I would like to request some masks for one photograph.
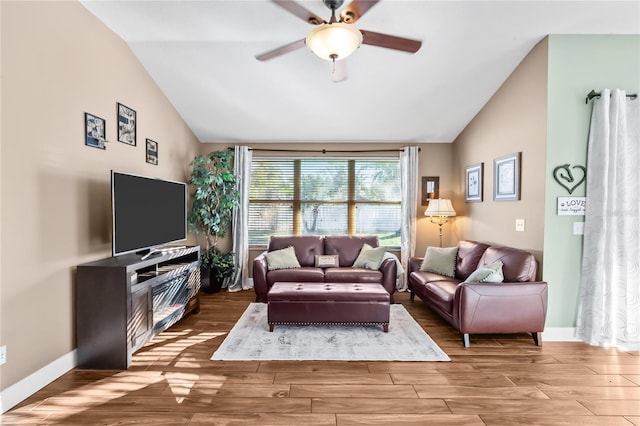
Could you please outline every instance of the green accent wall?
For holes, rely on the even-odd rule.
[[[557,197],[570,195],[552,178],[553,168],[566,163],[586,166],[587,148],[592,102],[585,104],[586,94],[593,89],[622,89],[629,93],[640,93],[640,35],[553,35],[549,37],[548,64],[548,81],[547,136],[543,279],[549,283],[549,302],[546,327],[575,327],[578,304],[578,297],[581,269],[582,235],[573,235],[573,222],[584,221],[584,216],[557,216]],[[586,187],[584,183],[570,196],[584,196]]]

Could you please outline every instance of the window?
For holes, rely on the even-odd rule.
[[[270,235],[326,235],[343,234],[378,235],[381,246],[400,247],[400,172],[398,159],[292,159],[254,158],[252,162],[249,216],[249,245],[266,245]]]

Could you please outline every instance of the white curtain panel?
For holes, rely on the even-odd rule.
[[[415,254],[416,238],[416,218],[418,202],[418,160],[419,148],[416,146],[407,146],[400,154],[401,194],[401,263],[405,271],[407,270],[408,260]],[[397,280],[397,287],[399,291],[407,291],[407,285],[406,278],[403,273]]]
[[[587,168],[587,196],[577,330],[577,337],[589,344],[635,351],[640,350],[640,150],[640,111],[637,99],[627,98],[624,91],[605,89],[594,101],[589,138]]]
[[[248,259],[249,255],[248,238],[248,225],[249,195],[252,155],[252,151],[246,146],[235,146],[234,153],[234,172],[237,181],[236,185],[240,195],[239,206],[234,208],[232,222],[233,247],[235,266],[235,272],[232,280],[228,288],[229,292],[244,290],[253,288],[253,284],[252,279],[248,278]]]

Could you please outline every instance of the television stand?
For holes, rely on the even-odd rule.
[[[77,266],[76,311],[76,323],[78,367],[92,369],[127,369],[131,364],[131,355],[159,333],[165,330],[191,312],[197,313],[199,309],[200,269],[200,248],[196,246],[184,247],[172,247],[170,251],[156,251],[153,256],[136,254],[130,254],[107,258]]]

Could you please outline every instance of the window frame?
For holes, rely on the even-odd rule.
[[[293,161],[293,199],[267,199],[249,198],[249,204],[291,204],[292,212],[292,235],[302,235],[303,222],[302,205],[309,203],[347,205],[347,235],[356,235],[356,214],[358,205],[397,205],[401,209],[401,198],[397,201],[356,200],[356,162],[361,161],[397,161],[400,167],[400,160],[397,156],[381,157],[372,157],[364,156],[355,158],[337,157],[330,157],[321,159],[317,157],[281,157],[263,156],[254,157],[254,161]],[[301,194],[302,186],[301,181],[302,161],[340,160],[347,161],[347,199],[338,201],[330,200],[310,200],[302,199]],[[266,244],[248,244],[251,249],[265,248]],[[396,246],[387,246],[391,249],[399,249],[401,245]]]

